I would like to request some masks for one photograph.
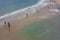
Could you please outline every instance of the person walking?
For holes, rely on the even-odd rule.
[[[11,27],[9,22],[7,23],[9,31],[10,33],[10,27]]]

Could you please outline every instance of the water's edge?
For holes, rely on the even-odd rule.
[[[42,8],[47,5],[46,0],[39,1],[37,4],[27,7],[26,8],[19,10],[13,12],[9,14],[7,14],[0,17],[0,20],[1,22],[5,20],[13,20],[17,18],[20,19],[25,17],[25,13],[28,13],[30,11],[31,13],[28,14],[34,13],[38,8],[40,9],[40,8]],[[44,3],[43,3],[44,2]],[[23,14],[24,14],[24,15]],[[18,17],[19,17],[19,18]],[[20,18],[21,17],[21,18]]]

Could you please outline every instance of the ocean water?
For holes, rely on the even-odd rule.
[[[39,0],[0,0],[0,16],[1,16],[7,13],[13,12],[17,10],[22,9],[29,6],[36,4]]]
[[[54,18],[44,20],[35,22],[33,22],[24,26],[24,27],[19,30],[19,36],[21,40],[60,40],[59,36],[60,38],[60,15],[58,16],[57,16]]]

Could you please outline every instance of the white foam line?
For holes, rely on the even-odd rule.
[[[40,1],[36,4],[32,6],[24,8],[24,9],[19,10],[12,12],[12,13],[1,16],[0,19],[4,18],[8,16],[10,16],[23,11],[29,8],[35,7],[42,4],[43,2],[43,1],[47,1],[46,0],[42,0],[42,1]]]

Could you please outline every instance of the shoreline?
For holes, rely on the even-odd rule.
[[[40,9],[39,10],[40,6],[39,4],[38,6],[30,8],[27,9],[21,12],[19,11],[16,13],[13,12],[12,15],[2,18],[0,21],[1,22],[3,23],[5,21],[10,23],[11,27],[10,28],[10,32],[9,32],[7,27],[5,30],[5,26],[3,24],[1,25],[0,23],[0,40],[18,40],[23,36],[19,37],[18,32],[18,31],[26,25],[28,25],[32,22],[36,22],[41,21],[47,19],[47,20],[52,19],[59,15],[60,13],[59,11],[59,13],[55,11],[50,11],[51,9],[50,10],[47,8],[45,8],[49,5],[47,5],[44,7]],[[29,14],[28,20],[26,17],[26,13],[30,13]],[[39,16],[38,16],[36,11],[39,11]],[[54,7],[53,9],[55,9]],[[51,5],[51,7],[52,7],[52,6]],[[21,18],[22,18],[22,19],[21,20]],[[51,20],[51,22],[52,22],[52,21]],[[2,27],[2,25],[3,25],[3,26]],[[49,31],[50,31],[50,30],[49,29]],[[22,39],[21,38],[21,40],[22,40]],[[33,40],[33,39],[32,38],[32,40]]]
[[[30,11],[31,12],[31,11],[34,11],[34,12],[32,12],[33,14],[37,10],[39,6],[40,7],[42,8],[48,4],[45,1],[47,0],[44,0],[37,2],[37,4],[30,6],[20,10],[18,10],[11,13],[10,14],[6,14],[6,15],[0,17],[0,22],[1,20],[5,20],[6,19],[8,20],[8,19],[13,19],[14,18],[15,19],[15,17],[17,18],[19,14],[19,17],[21,17],[20,15],[22,14],[24,14],[24,15],[23,15],[24,17],[23,18],[25,17],[25,13],[29,12]],[[43,3],[44,1],[45,3]],[[32,14],[30,13],[30,14]],[[43,6],[42,5],[43,5]],[[32,9],[33,8],[33,9]]]

